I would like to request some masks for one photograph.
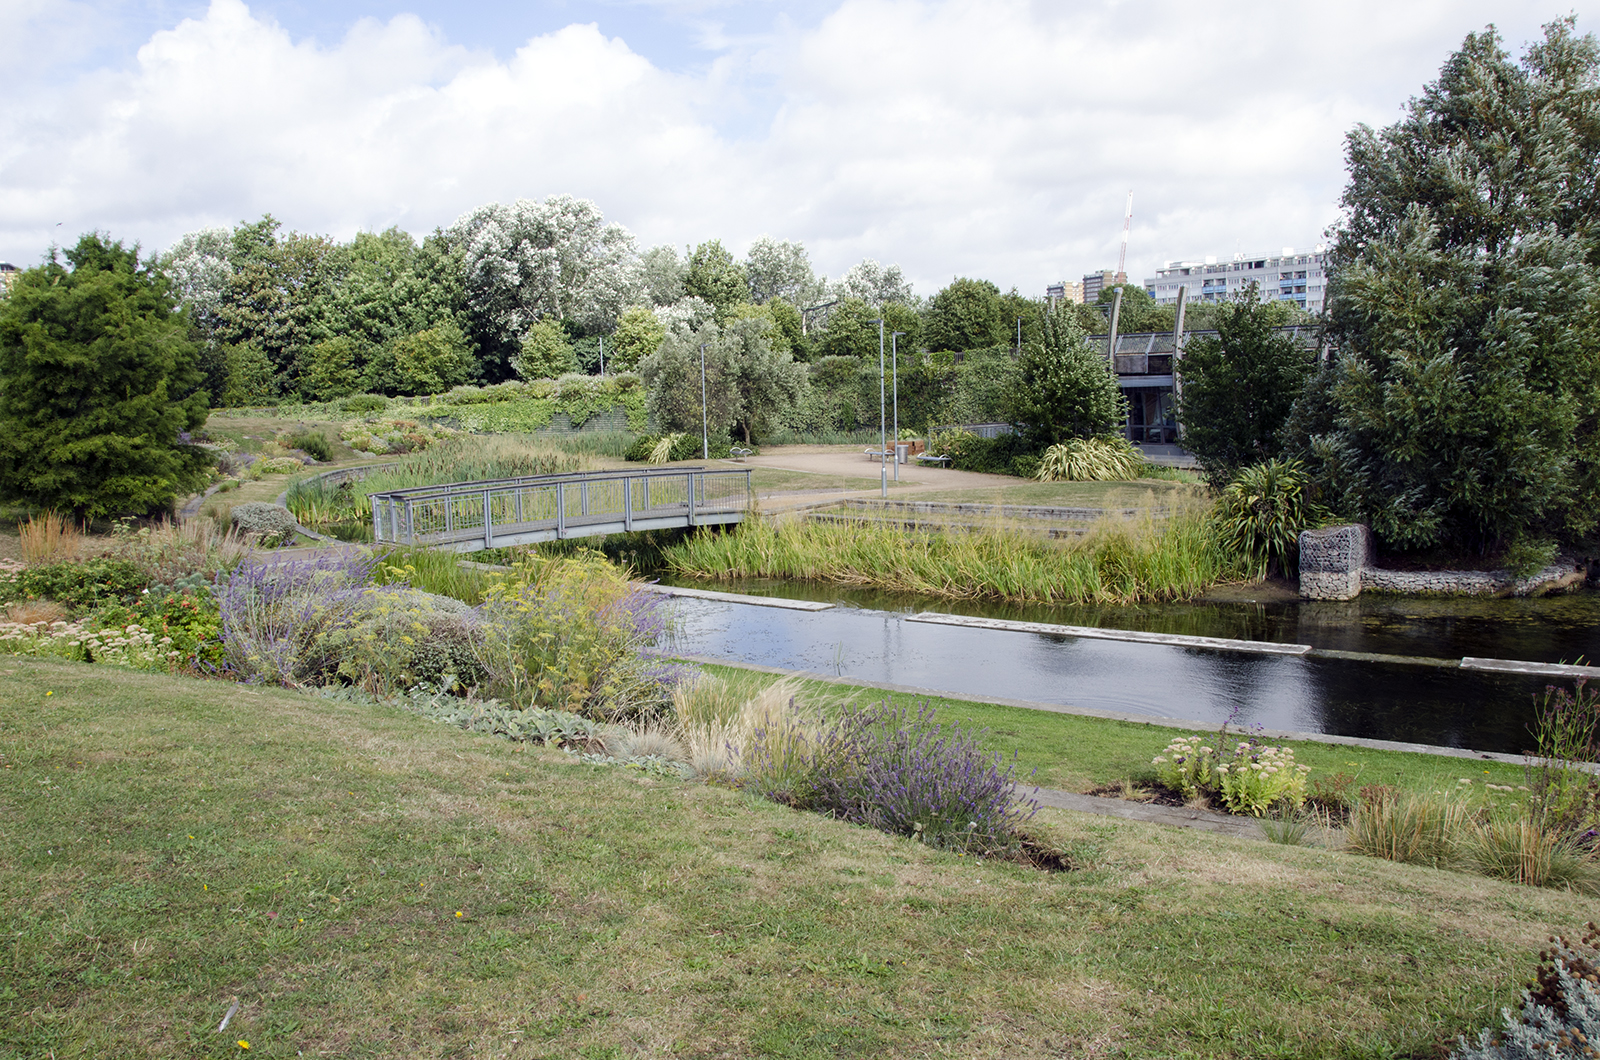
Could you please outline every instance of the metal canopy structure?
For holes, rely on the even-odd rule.
[[[379,543],[434,547],[459,552],[632,531],[738,523],[754,501],[749,469],[690,468],[589,472],[446,484],[371,494],[374,538]]]

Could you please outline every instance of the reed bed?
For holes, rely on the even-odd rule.
[[[497,436],[462,436],[395,459],[393,466],[374,471],[362,479],[331,484],[324,480],[295,482],[287,492],[286,505],[303,526],[318,528],[361,522],[370,517],[370,494],[446,483],[522,477],[586,470],[593,466],[591,456],[531,435]]]
[[[972,532],[945,533],[860,524],[770,523],[751,519],[729,534],[699,534],[665,550],[668,567],[678,575],[705,579],[778,578],[863,586],[951,598],[1029,602],[1117,604],[1192,598],[1218,583],[1257,579],[1264,574],[1259,565],[1222,549],[1201,508],[1176,511],[1164,520],[1103,520],[1077,541],[1054,541],[1009,528]]]

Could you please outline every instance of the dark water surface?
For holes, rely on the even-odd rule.
[[[926,687],[958,696],[1014,698],[1220,723],[1237,710],[1238,724],[1518,753],[1530,748],[1534,700],[1553,679],[1416,665],[1224,652],[905,622],[906,615],[924,610],[1051,623],[1305,644],[1324,649],[1443,659],[1469,656],[1547,662],[1600,660],[1600,593],[1587,592],[1536,600],[1429,600],[1368,596],[1350,602],[1198,603],[1128,607],[1025,607],[939,600],[780,582],[740,582],[713,586],[731,592],[835,602],[835,610],[808,612],[690,599],[676,599],[676,650],[753,663]]]

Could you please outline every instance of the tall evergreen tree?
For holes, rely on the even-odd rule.
[[[1218,305],[1214,321],[1216,335],[1192,338],[1177,363],[1177,375],[1182,388],[1176,414],[1184,429],[1183,445],[1196,456],[1213,487],[1225,486],[1241,467],[1280,455],[1282,429],[1314,366],[1314,351],[1276,329],[1277,316],[1251,286],[1241,298]]]
[[[1056,311],[1044,317],[1037,325],[1040,337],[1037,341],[1025,341],[1012,376],[1006,402],[1010,418],[1033,449],[1040,450],[1069,439],[1102,435],[1118,429],[1126,416],[1126,405],[1115,374],[1110,370],[1103,353],[1093,350],[1074,316]]]
[[[89,233],[70,251],[22,274],[0,307],[0,497],[40,508],[57,508],[82,516],[143,515],[170,508],[177,496],[201,484],[208,459],[202,450],[188,443],[187,433],[205,424],[207,409],[195,348],[187,337],[188,325],[164,277],[140,266],[136,250]]]
[[[1507,55],[1493,29],[1469,36],[1399,122],[1381,131],[1359,126],[1348,138],[1349,182],[1343,200],[1345,215],[1334,249],[1328,328],[1339,358],[1297,407],[1290,439],[1312,468],[1327,504],[1345,516],[1368,521],[1381,540],[1401,549],[1449,544],[1490,550],[1520,541],[1577,540],[1593,534],[1600,509],[1600,259],[1600,46],[1569,18],[1552,23],[1519,64]]]

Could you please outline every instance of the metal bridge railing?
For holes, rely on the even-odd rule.
[[[698,467],[575,473],[419,487],[370,495],[375,540],[381,543],[478,548],[673,526],[690,526],[738,522],[753,501],[749,469],[710,470]]]

